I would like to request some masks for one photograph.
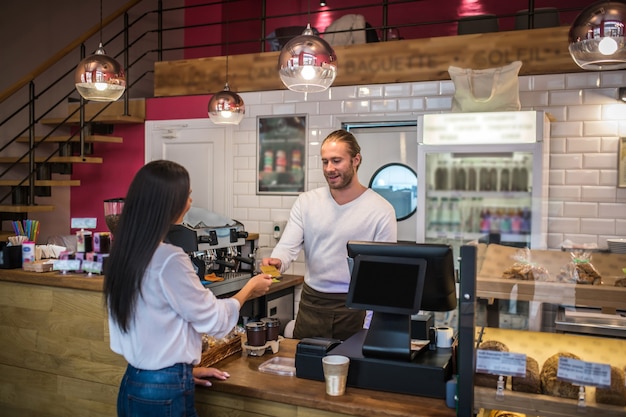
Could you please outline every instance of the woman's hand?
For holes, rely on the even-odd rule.
[[[268,291],[272,283],[272,276],[268,274],[262,273],[252,277],[246,285],[250,287],[250,298],[254,298],[259,297],[265,295]]]
[[[210,387],[213,384],[207,378],[216,378],[221,380],[225,380],[230,376],[227,372],[221,371],[215,368],[205,367],[194,367],[192,371],[195,385],[198,385]]]
[[[262,273],[258,275],[254,276],[245,284],[243,288],[232,297],[239,301],[240,307],[247,301],[250,299],[259,297],[264,295],[268,292],[269,288],[272,283],[272,279],[271,275]]]

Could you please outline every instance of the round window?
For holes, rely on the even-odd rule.
[[[379,168],[373,175],[368,186],[378,193],[391,203],[395,210],[397,220],[400,221],[408,218],[416,212],[417,202],[417,175],[413,169],[406,165],[398,163],[390,163]]]

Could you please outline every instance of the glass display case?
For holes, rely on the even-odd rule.
[[[547,244],[548,141],[549,123],[543,112],[523,111],[512,112],[429,114],[420,117],[418,121],[418,178],[417,241],[450,243],[476,240],[489,235],[497,235],[501,243],[522,247],[545,248]]]
[[[592,255],[590,263],[601,278],[596,284],[573,282],[566,266],[575,263],[570,253],[556,250],[531,250],[537,268],[542,268],[547,275],[545,280],[509,279],[505,273],[517,267],[513,254],[520,249],[496,245],[465,246],[461,247],[461,270],[459,351],[458,416],[490,416],[490,410],[504,410],[533,416],[550,417],[561,417],[578,415],[622,417],[626,415],[626,388],[624,378],[626,367],[626,300],[626,255],[622,254],[599,252]],[[510,354],[524,356],[526,375],[515,377],[503,370],[501,391],[498,393],[497,371],[492,383],[484,384],[484,371],[476,372],[479,353],[484,342],[498,343],[505,346]],[[502,320],[488,321],[481,313],[479,300],[504,304],[508,313],[526,316],[527,320],[501,329]],[[539,327],[550,331],[532,331],[533,310],[539,311],[536,319],[551,322]],[[541,305],[557,306],[559,315],[541,314]],[[535,391],[518,388],[520,383],[530,384],[534,378]],[[575,358],[575,368],[571,369],[561,356]],[[507,366],[496,355],[495,369]],[[523,304],[529,306],[514,312],[515,307]],[[531,373],[530,361],[537,365]],[[550,361],[556,356],[558,360],[557,365]]]

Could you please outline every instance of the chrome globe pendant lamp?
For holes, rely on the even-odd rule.
[[[106,54],[103,47],[102,40],[102,0],[100,2],[100,41],[99,46],[94,53],[80,61],[75,71],[75,85],[77,90],[82,97],[87,100],[101,102],[112,102],[117,100],[124,94],[126,87],[126,83],[124,70],[120,64],[114,59]]]
[[[238,125],[244,117],[245,113],[245,104],[242,98],[236,93],[231,91],[228,82],[228,58],[228,48],[229,44],[228,39],[228,22],[226,25],[226,78],[224,90],[214,94],[211,98],[208,104],[208,112],[210,120],[215,124],[220,125]]]
[[[626,47],[624,35],[624,26],[626,22],[626,1],[622,0],[608,1],[603,0],[593,3],[582,11],[574,21],[569,31],[569,51],[575,63],[585,70],[610,70],[626,68]]]
[[[309,22],[306,28],[301,35],[294,37],[285,44],[280,53],[278,63],[279,75],[284,85],[290,90],[298,92],[311,93],[322,92],[328,89],[334,81],[337,73],[337,58],[333,49],[324,39],[315,35]],[[309,1],[309,20],[310,22],[310,0]]]

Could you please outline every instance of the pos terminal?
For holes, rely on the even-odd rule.
[[[305,378],[323,380],[321,357],[328,354],[349,356],[350,360],[347,386],[441,398],[446,398],[446,384],[452,375],[453,348],[430,349],[428,341],[421,343],[413,339],[411,329],[424,328],[412,322],[412,317],[421,310],[432,311],[449,311],[456,307],[456,290],[452,250],[450,246],[434,244],[362,242],[352,241],[347,243],[351,280],[346,305],[352,308],[371,310],[373,314],[369,329],[363,329],[342,343],[334,345],[325,345],[328,350],[319,349],[316,353],[321,356],[314,360],[309,339],[303,339],[298,346],[296,354],[296,376]],[[423,330],[418,337],[423,338]]]

